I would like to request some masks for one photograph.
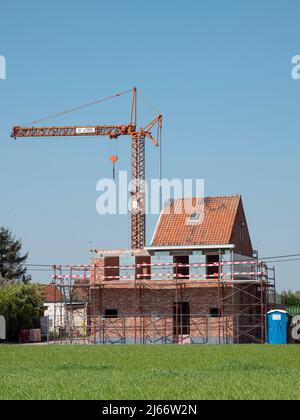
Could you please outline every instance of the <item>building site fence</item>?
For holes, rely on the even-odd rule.
[[[230,315],[215,317],[202,314],[191,314],[188,321],[179,321],[177,327],[172,316],[160,315],[147,315],[139,316],[137,320],[134,314],[130,316],[118,316],[118,318],[89,318],[88,322],[70,326],[68,323],[51,328],[52,322],[49,322],[48,342],[54,344],[88,344],[109,345],[118,344],[230,344],[265,343],[265,316],[261,314],[255,314]]]
[[[296,315],[300,315],[300,306],[285,306],[285,310],[291,315],[293,316]]]

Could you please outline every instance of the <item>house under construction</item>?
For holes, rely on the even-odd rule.
[[[53,283],[60,299],[54,298],[54,340],[63,343],[126,344],[166,344],[170,343],[185,344],[265,343],[265,313],[275,307],[275,272],[260,261],[253,250],[241,197],[237,196],[171,200],[164,208],[159,218],[150,246],[133,250],[94,250],[89,266],[54,266]],[[55,313],[65,307],[63,320]],[[59,325],[55,325],[57,319],[61,319]]]

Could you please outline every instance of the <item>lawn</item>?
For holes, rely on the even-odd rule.
[[[209,346],[48,346],[18,346],[0,345],[0,399],[183,399],[300,399],[300,346]]]

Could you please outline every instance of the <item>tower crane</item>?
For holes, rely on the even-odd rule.
[[[111,139],[116,139],[120,136],[130,136],[131,152],[131,165],[130,172],[131,182],[130,201],[131,247],[134,251],[145,247],[146,237],[145,187],[145,139],[150,139],[155,146],[159,146],[162,127],[162,114],[159,114],[145,126],[139,129],[137,127],[137,88],[132,88],[132,98],[129,124],[76,126],[39,126],[27,127],[15,126],[12,130],[11,137],[15,139],[19,138],[38,137],[64,137],[68,136],[73,137],[107,136]],[[119,157],[115,155],[111,155],[110,158],[114,167]],[[54,116],[61,115],[65,113],[82,108],[79,107]],[[156,128],[158,132],[154,135],[151,131]],[[121,95],[129,91],[113,96],[107,99]]]

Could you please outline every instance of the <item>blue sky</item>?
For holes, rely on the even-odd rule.
[[[111,176],[108,141],[103,139],[77,140],[50,139],[13,142],[9,135],[12,126],[41,117],[136,86],[164,115],[164,175],[169,178],[205,178],[206,195],[242,194],[255,248],[264,256],[300,253],[299,219],[300,205],[299,184],[300,82],[291,78],[291,57],[300,53],[299,32],[300,3],[295,0],[286,1],[274,0],[243,2],[235,0],[184,1],[172,0],[144,2],[134,0],[120,1],[20,1],[2,3],[0,14],[0,54],[7,58],[7,80],[0,80],[0,113],[1,193],[0,224],[8,226],[23,239],[25,249],[30,252],[30,263],[87,263],[89,242],[98,248],[125,247],[129,246],[128,221],[126,216],[98,216],[95,207],[97,197],[96,186],[98,179]],[[111,123],[128,120],[129,97],[109,103],[49,122],[55,124]],[[278,289],[289,288],[300,289],[300,261],[277,264]],[[158,176],[158,152],[149,145],[147,151],[148,177]],[[119,140],[120,169],[126,170],[129,164],[128,139]],[[141,117],[144,122],[152,115],[149,109],[141,102]],[[35,281],[46,281],[47,273],[33,272]],[[150,218],[148,230],[150,240],[155,218]]]

